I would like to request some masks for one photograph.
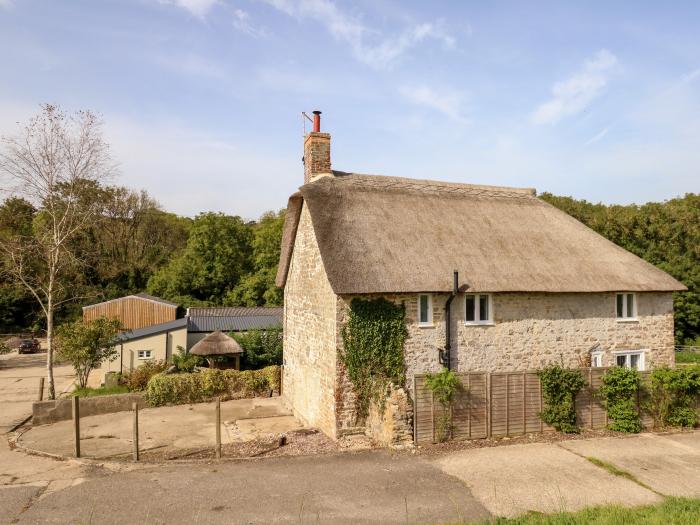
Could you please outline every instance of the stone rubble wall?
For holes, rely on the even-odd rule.
[[[370,404],[368,417],[366,423],[366,434],[380,445],[397,448],[411,445],[413,441],[413,404],[407,392],[402,388],[391,385],[383,407],[376,403]]]

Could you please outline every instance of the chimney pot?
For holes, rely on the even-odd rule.
[[[312,112],[314,116],[313,119],[313,132],[320,132],[320,116],[322,112],[317,110],[316,110]]]

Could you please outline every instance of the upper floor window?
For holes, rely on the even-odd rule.
[[[465,297],[465,324],[493,324],[492,298],[491,294],[467,294]]]
[[[433,313],[432,296],[429,294],[419,294],[418,299],[418,324],[421,326],[433,326]]]
[[[637,317],[637,313],[636,294],[632,293],[616,293],[616,316],[618,320],[635,320]]]

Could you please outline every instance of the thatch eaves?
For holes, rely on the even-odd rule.
[[[326,176],[303,186],[290,199],[284,226],[281,258],[277,279],[278,286],[285,285],[303,202],[308,208],[328,279],[335,294],[401,293],[412,292],[447,292],[451,290],[453,269],[458,271],[463,289],[487,292],[553,292],[672,291],[686,290],[685,286],[666,273],[606,239],[565,213],[536,197],[535,190],[461,184],[334,172],[334,176]]]
[[[224,355],[239,354],[244,352],[241,346],[231,337],[217,330],[205,337],[194,345],[189,351],[190,354],[205,356]]]

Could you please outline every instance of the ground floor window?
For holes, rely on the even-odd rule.
[[[152,350],[138,350],[138,359],[151,359],[152,357]]]
[[[615,352],[615,363],[617,366],[635,369],[638,370],[645,370],[644,357],[644,352],[640,351],[635,351],[631,352]]]
[[[591,355],[591,367],[592,367],[596,368],[604,366],[602,364],[603,353],[601,352],[592,352]]]

